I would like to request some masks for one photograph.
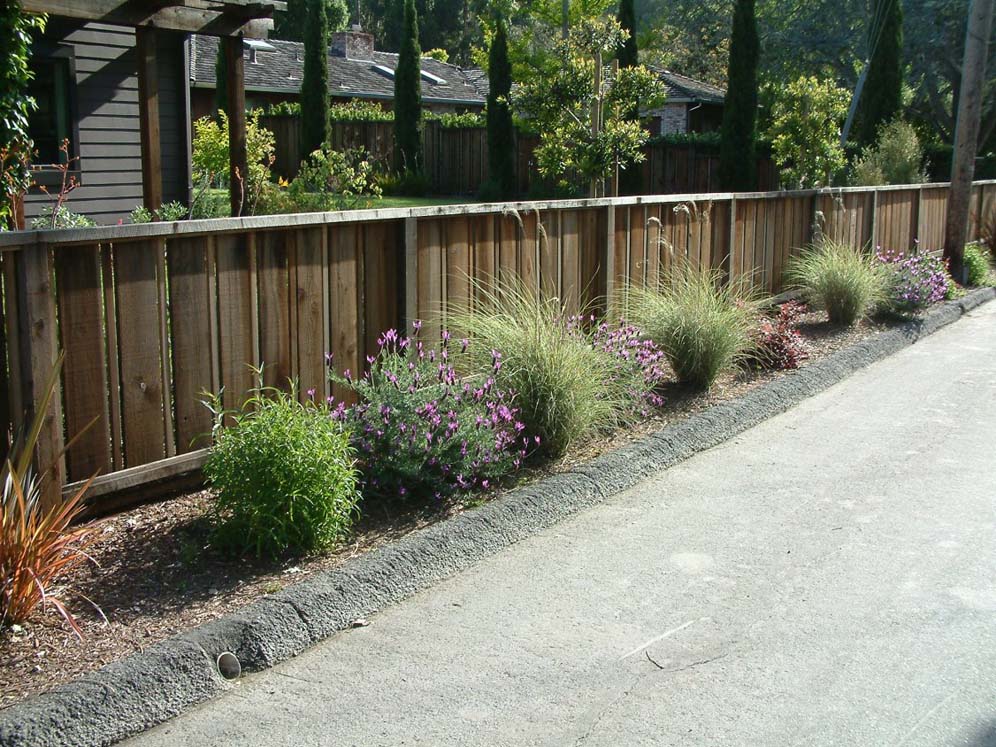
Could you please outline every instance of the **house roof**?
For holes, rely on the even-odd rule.
[[[374,51],[371,60],[358,60],[329,54],[329,88],[331,96],[382,99],[394,99],[393,72],[397,65],[398,54]],[[281,93],[298,93],[303,73],[304,44],[268,38],[265,43],[273,49],[257,48],[257,63],[245,63],[245,87],[247,91]],[[423,100],[430,103],[446,103],[484,106],[487,92],[482,93],[473,77],[459,67],[424,56],[421,60]],[[197,35],[191,38],[191,82],[194,87],[214,88],[216,84],[215,67],[218,42],[215,38]]]
[[[652,68],[661,78],[665,85],[667,103],[707,103],[722,104],[725,99],[726,90],[701,81],[660,68]]]

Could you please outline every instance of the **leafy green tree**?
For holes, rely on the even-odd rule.
[[[516,193],[515,156],[515,131],[511,108],[511,65],[508,54],[507,23],[503,17],[496,19],[496,30],[490,45],[488,70],[489,88],[487,103],[487,136],[490,178],[492,184],[502,199],[511,197]]]
[[[31,179],[29,166],[34,145],[29,132],[29,116],[37,107],[36,101],[27,91],[33,75],[29,67],[32,31],[44,31],[46,17],[27,15],[21,11],[20,2],[9,0],[0,7],[0,49],[4,51],[5,62],[0,67],[0,174],[3,184],[4,198],[0,204],[0,226],[21,227],[13,224],[22,222],[23,217],[17,208],[21,197],[30,185]]]
[[[301,159],[305,158],[313,152],[320,149],[329,139],[330,132],[329,109],[328,74],[329,29],[325,0],[307,0],[309,21],[304,42],[304,67],[300,94],[301,104]]]
[[[639,65],[639,53],[637,43],[637,32],[634,5],[634,0],[620,0],[617,16],[617,20],[620,26],[626,33],[626,37],[617,53],[617,60],[621,68],[631,68]],[[640,169],[634,167],[621,170],[619,174],[619,193],[628,195],[639,194],[642,190],[642,173]],[[640,122],[640,104],[638,100],[634,107],[624,114],[629,121]]]
[[[871,53],[867,76],[859,104],[856,118],[855,139],[863,145],[875,144],[880,127],[900,114],[902,106],[903,68],[903,14],[901,0],[875,0],[872,4],[872,14],[868,28],[869,32],[868,46]]]
[[[908,72],[907,83],[912,94],[909,104],[909,119],[917,125],[924,140],[949,144],[953,142],[963,62],[965,34],[969,4],[963,0],[920,0],[904,4],[904,58]],[[979,143],[980,153],[996,149],[996,41],[989,45]]]
[[[846,164],[845,154],[840,144],[840,128],[847,111],[850,96],[848,90],[838,87],[833,81],[804,76],[776,90],[772,107],[772,123],[767,133],[772,142],[774,157],[781,170],[783,183],[790,187],[809,188],[829,185],[834,177]]]
[[[513,97],[516,106],[540,134],[540,143],[534,153],[539,171],[544,177],[556,179],[560,187],[571,187],[572,175],[592,183],[595,193],[602,190],[602,182],[612,175],[617,164],[623,168],[644,160],[642,149],[649,136],[639,123],[625,117],[640,101],[649,107],[660,106],[665,95],[658,76],[642,66],[622,68],[614,75],[604,70],[602,62],[617,51],[623,41],[624,33],[616,20],[584,21],[572,29],[567,40],[557,40],[552,47],[552,54],[522,82]],[[596,69],[604,75],[597,90],[594,83]]]
[[[728,83],[722,124],[719,171],[720,184],[725,190],[750,191],[756,186],[756,149],[759,43],[755,15],[755,0],[736,0],[728,69]]]
[[[880,129],[877,143],[864,149],[854,163],[850,182],[854,186],[875,186],[891,184],[914,184],[926,182],[927,178],[924,166],[924,150],[915,128],[907,122],[896,119],[884,125]]]
[[[278,11],[274,13],[274,28],[270,36],[276,39],[301,42],[305,40],[309,24],[308,15],[311,0],[287,0],[286,11]],[[349,11],[345,0],[321,0],[324,4],[330,32],[344,31],[347,27],[349,18]]]
[[[414,0],[405,0],[404,11],[405,36],[400,50],[395,76],[394,106],[395,114],[394,136],[396,164],[401,171],[408,174],[420,174],[422,170],[422,115],[420,57],[418,18]]]

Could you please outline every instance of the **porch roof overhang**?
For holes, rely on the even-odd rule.
[[[270,27],[269,19],[275,11],[283,11],[287,3],[277,0],[258,1],[254,0],[22,0],[22,11],[37,14],[45,13],[55,16],[136,28],[144,27],[222,37],[241,35],[246,38],[265,38]]]

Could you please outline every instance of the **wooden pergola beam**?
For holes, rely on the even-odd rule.
[[[137,28],[146,26],[166,30],[222,37],[240,34],[246,38],[265,38],[270,27],[269,19],[274,11],[285,9],[285,2],[214,2],[209,0],[99,0],[22,0],[22,8],[25,12],[37,14],[44,13],[56,16]]]

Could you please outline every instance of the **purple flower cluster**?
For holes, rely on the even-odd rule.
[[[333,380],[357,393],[360,403],[348,409],[340,402],[332,414],[351,429],[361,465],[361,478],[364,495],[391,498],[439,498],[453,493],[491,489],[502,476],[519,468],[530,451],[536,447],[536,441],[527,437],[513,402],[513,393],[500,387],[501,353],[493,350],[489,374],[473,378],[461,378],[459,361],[471,344],[465,339],[454,345],[450,332],[443,330],[438,349],[427,349],[417,335],[421,325],[414,323],[416,336],[406,337],[391,329],[378,338],[379,353],[368,357],[369,369],[361,378],[331,373]]]
[[[633,415],[649,416],[652,410],[661,407],[665,402],[657,391],[669,375],[664,353],[653,341],[643,337],[640,328],[621,320],[617,326],[604,321],[597,324],[595,315],[585,316],[573,316],[568,319],[567,328],[573,334],[584,335],[596,349],[612,354],[619,364],[617,376],[629,379],[630,384],[628,388],[633,402]]]
[[[944,263],[939,259],[930,255],[916,251],[909,254],[898,252],[882,251],[880,247],[875,257],[887,271],[887,305],[889,310],[898,314],[917,314],[931,305],[944,299],[949,289],[950,278]]]

